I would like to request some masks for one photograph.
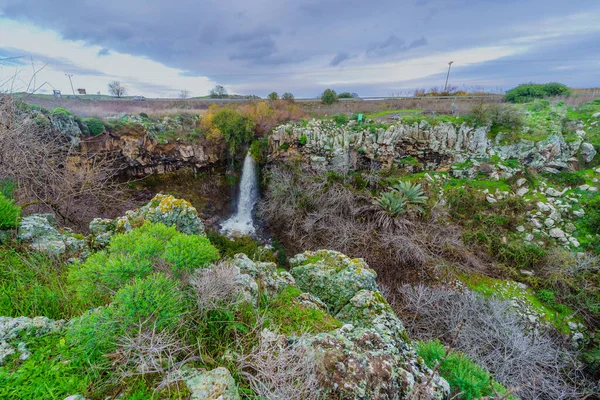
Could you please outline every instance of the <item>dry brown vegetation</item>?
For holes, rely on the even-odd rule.
[[[373,206],[371,196],[357,192],[348,184],[355,177],[335,174],[319,173],[300,169],[291,165],[271,166],[265,174],[269,186],[258,206],[258,215],[277,235],[278,239],[283,241],[287,248],[296,252],[326,248],[364,258],[370,266],[376,269],[380,282],[405,282],[431,279],[434,267],[445,262],[457,263],[467,268],[477,265],[479,261],[461,241],[460,232],[455,226],[437,224],[415,215],[398,217],[393,224],[383,224],[379,209]]]
[[[8,96],[0,97],[0,176],[15,181],[18,187],[16,193],[18,202],[23,205],[26,212],[53,212],[62,219],[61,223],[86,231],[87,223],[94,217],[110,215],[123,203],[123,187],[115,180],[119,172],[115,167],[114,159],[107,153],[81,154],[76,144],[66,134],[56,131],[44,116],[36,116],[19,110],[18,105]]]

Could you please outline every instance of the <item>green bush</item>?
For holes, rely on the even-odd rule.
[[[566,96],[570,95],[570,91],[568,87],[559,83],[555,83],[539,84],[529,83],[527,84],[522,84],[508,91],[505,95],[505,101],[513,103],[525,103],[537,99],[541,99],[545,97]]]
[[[338,97],[335,91],[331,89],[326,89],[321,96],[321,100],[323,104],[332,104],[338,101]]]
[[[261,165],[267,163],[268,145],[268,138],[261,138],[259,139],[255,139],[252,143],[250,147],[250,152],[256,162]]]
[[[10,229],[17,228],[18,226],[21,213],[21,208],[14,204],[14,201],[4,196],[4,194],[0,192],[0,229]]]
[[[142,279],[137,278],[130,284],[123,287],[117,292],[111,305],[112,317],[119,325],[119,330],[125,332],[129,331],[141,322],[150,327],[154,327],[159,330],[177,327],[179,322],[188,309],[183,295],[176,281],[162,274],[158,273]]]
[[[338,95],[338,99],[348,99],[353,98],[353,95],[349,92],[343,92]]]
[[[444,345],[437,340],[426,342],[417,342],[417,354],[424,360],[428,367],[433,368],[439,362],[439,372],[442,377],[447,380],[450,385],[451,391],[453,395],[462,394],[458,398],[467,400],[478,399],[485,396],[493,396],[495,391],[501,394],[506,393],[506,389],[502,385],[491,379],[491,375],[481,366],[462,353],[453,351],[448,354]]]
[[[57,116],[61,116],[65,117],[72,116],[72,113],[66,109],[61,107],[57,107],[59,108],[54,108],[51,113],[52,115]]]
[[[345,114],[336,114],[332,116],[333,119],[338,126],[341,126],[347,124],[349,120],[348,116]]]
[[[167,242],[162,258],[171,265],[171,270],[178,275],[182,272],[189,272],[195,269],[203,267],[219,259],[219,252],[210,242],[208,238],[204,236],[186,235],[177,235]]]
[[[283,100],[292,101],[294,100],[294,95],[292,93],[286,92],[282,95],[282,98]]]
[[[268,99],[272,101],[280,99],[279,98],[279,96],[277,92],[272,92],[268,95]]]
[[[162,224],[145,223],[142,227],[135,229],[130,232],[113,237],[107,250],[92,254],[85,262],[74,265],[69,273],[69,283],[81,302],[90,306],[96,306],[108,303],[113,293],[134,279],[146,277],[156,270],[164,270],[165,265],[172,274],[177,275],[203,266],[219,257],[217,249],[211,245],[206,237],[181,234],[173,227],[168,227]]]
[[[254,122],[249,118],[245,117],[233,109],[227,108],[223,108],[215,112],[212,122],[219,130],[221,132],[231,154],[235,154],[239,146],[249,142],[254,136]]]
[[[99,135],[103,133],[105,129],[104,125],[100,119],[96,118],[88,118],[83,121],[84,123],[88,128],[91,136],[95,136]]]
[[[233,257],[235,254],[244,253],[250,258],[256,261],[266,261],[273,262],[277,261],[277,257],[272,250],[263,248],[256,240],[249,236],[238,237],[231,239],[226,236],[214,231],[207,231],[207,235],[211,243],[216,247],[223,258]]]
[[[585,184],[585,178],[576,172],[562,171],[556,174],[546,173],[542,175],[550,182],[558,185],[575,187],[581,185]]]
[[[304,146],[307,144],[308,140],[308,139],[306,135],[302,135],[298,140],[299,145]]]

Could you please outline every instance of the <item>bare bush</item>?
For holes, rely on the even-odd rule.
[[[123,378],[137,375],[160,374],[166,376],[190,360],[190,346],[185,346],[176,333],[165,331],[158,331],[155,324],[152,328],[141,322],[135,334],[125,334],[117,339],[117,350],[114,354],[110,355],[116,365],[119,376]]]
[[[230,308],[242,300],[240,290],[240,285],[237,279],[239,275],[239,270],[232,264],[221,262],[211,268],[201,269],[197,270],[191,278],[190,283],[194,291],[199,311],[202,313],[219,308]]]
[[[14,180],[18,183],[17,198],[24,205],[27,211],[44,212],[50,211],[62,218],[63,222],[79,229],[86,229],[89,221],[94,217],[105,215],[121,203],[123,186],[116,181],[116,177],[119,172],[115,167],[115,161],[108,153],[82,154],[73,138],[54,128],[46,115],[30,113],[19,109],[20,105],[7,96],[2,96],[0,102],[0,175]]]
[[[400,308],[405,324],[411,337],[419,340],[429,340],[438,339],[465,353],[479,364],[488,369],[495,379],[507,387],[520,388],[516,393],[521,399],[574,399],[585,386],[580,366],[576,360],[576,353],[568,348],[550,330],[525,328],[521,317],[509,302],[492,298],[485,298],[469,291],[461,292],[443,287],[428,287],[420,285],[415,287],[404,286],[398,290],[402,303]],[[397,298],[394,305],[399,306]]]
[[[249,354],[240,355],[237,362],[240,373],[249,381],[251,387],[259,397],[268,400],[288,400],[292,399],[307,400],[316,400],[321,398],[318,382],[318,378],[314,356],[309,348],[298,345],[289,345],[286,339],[262,334],[258,343]]]

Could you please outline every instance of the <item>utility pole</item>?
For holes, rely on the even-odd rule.
[[[65,75],[68,77],[70,82],[73,94],[75,96],[74,88],[72,83],[72,79],[71,79],[73,75],[74,74],[70,74],[66,73]]]
[[[446,81],[444,89],[444,91],[445,93],[447,88],[448,82],[450,71],[451,66],[453,63],[453,61],[451,61],[447,64],[449,65]]]

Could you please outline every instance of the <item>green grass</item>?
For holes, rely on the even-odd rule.
[[[444,346],[438,341],[430,341],[416,343],[417,353],[424,361],[429,368],[434,368],[439,362],[439,372],[442,377],[447,380],[450,385],[452,394],[457,398],[467,400],[474,400],[486,396],[492,396],[497,392],[504,395],[507,391],[506,388],[494,380],[488,371],[461,352],[455,351],[448,352]],[[512,395],[507,399],[515,399]]]
[[[566,322],[574,321],[575,311],[571,308],[562,304],[559,305],[555,302],[539,300],[538,294],[530,288],[522,289],[516,282],[498,279],[476,274],[471,274],[467,275],[460,275],[460,279],[466,284],[468,288],[487,297],[495,296],[505,300],[510,300],[514,298],[522,299],[531,309],[543,316],[542,319],[551,324],[560,331],[567,334],[571,333]]]
[[[421,109],[393,109],[391,110],[385,110],[371,113],[367,113],[363,115],[365,116],[363,117],[372,119],[380,117],[384,117],[389,115],[398,114],[418,114],[423,112],[423,110]]]
[[[0,297],[0,315],[16,317],[21,316],[33,317],[43,315],[53,319],[63,319],[77,315],[84,311],[77,304],[66,284],[66,278],[68,266],[60,260],[29,250],[24,251],[6,248],[0,248]]]
[[[266,315],[270,320],[273,325],[279,327],[281,332],[287,335],[297,335],[305,332],[316,333],[330,331],[340,327],[342,324],[326,312],[322,310],[303,306],[293,301],[296,297],[303,293],[300,289],[296,287],[288,286],[272,301],[266,311]]]

